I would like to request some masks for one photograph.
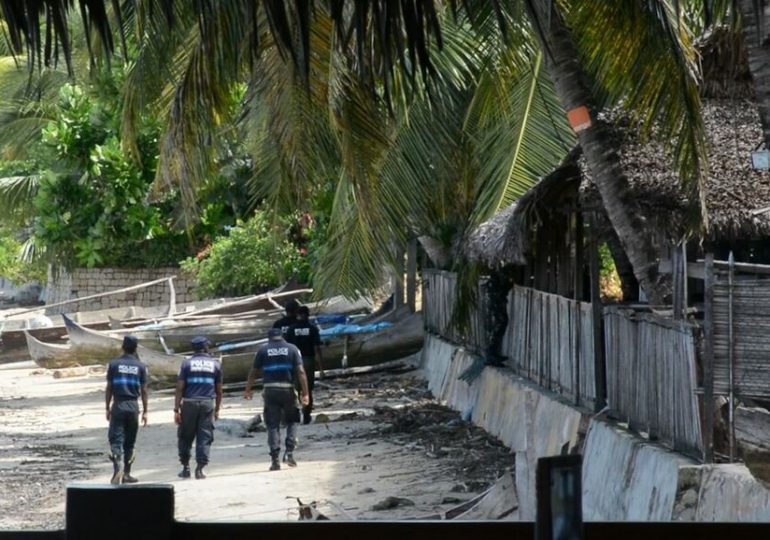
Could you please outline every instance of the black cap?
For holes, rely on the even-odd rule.
[[[191,343],[193,350],[203,350],[206,346],[210,344],[209,339],[203,336],[199,336],[192,338]]]
[[[298,301],[295,299],[292,299],[288,300],[285,306],[285,310],[290,313],[294,312],[298,309],[300,305]]]
[[[282,329],[280,328],[270,328],[268,331],[268,337],[273,337],[282,336]]]
[[[138,344],[138,338],[132,335],[125,335],[122,344],[123,348],[135,348]]]

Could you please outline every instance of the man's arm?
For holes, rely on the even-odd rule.
[[[252,399],[253,395],[252,389],[255,383],[259,371],[256,367],[252,367],[249,372],[245,391],[244,398],[248,400]]]
[[[320,332],[318,326],[313,326],[314,340],[315,359],[316,367],[319,371],[322,378],[324,375],[323,362],[321,344],[320,336]]]
[[[295,373],[300,383],[301,392],[300,399],[301,403],[305,406],[309,405],[309,397],[308,384],[306,374],[304,368],[301,363],[295,367]]]
[[[111,412],[110,407],[113,393],[112,390],[112,383],[109,378],[107,381],[105,392],[106,417],[109,422],[111,418]]]
[[[181,402],[186,382],[183,378],[177,381],[175,394],[174,411],[174,415],[176,425],[181,425]]]
[[[321,346],[317,345],[315,347],[315,361],[316,367],[319,371],[322,378],[324,376],[324,372],[322,354]]]
[[[147,425],[148,415],[148,388],[147,384],[143,384],[141,387],[142,414],[142,423],[145,427]]]
[[[215,386],[215,395],[216,393],[215,406],[214,419],[217,420],[219,419],[219,416],[222,399],[223,393],[223,384],[220,380]]]

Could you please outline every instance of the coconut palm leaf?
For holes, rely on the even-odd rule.
[[[688,190],[696,217],[705,216],[703,185],[707,159],[698,83],[698,65],[691,32],[682,19],[679,3],[668,0],[637,0],[625,2],[607,2],[600,0],[588,0],[574,4],[568,13],[568,22],[573,30],[584,68],[596,83],[596,94],[605,96],[605,104],[621,103],[638,122],[643,135],[649,135],[655,128],[657,137],[667,142],[680,177]]]
[[[481,157],[479,193],[471,225],[480,223],[504,207],[511,204],[532,187],[544,176],[553,170],[575,144],[574,135],[566,121],[566,117],[542,61],[542,53],[536,51],[531,62],[520,66],[511,73],[498,73],[484,77],[474,97],[474,106],[468,116],[477,120],[470,127],[479,142],[478,146]]]
[[[33,200],[39,186],[39,176],[35,175],[21,175],[9,177],[0,178],[0,218],[6,221],[21,220],[31,215],[33,210]]]

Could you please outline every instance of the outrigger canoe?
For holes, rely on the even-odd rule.
[[[421,313],[405,315],[401,312],[393,314],[392,324],[383,330],[368,333],[350,332],[321,338],[324,369],[370,366],[404,357],[419,351],[423,342],[423,327]],[[42,367],[62,367],[107,362],[120,354],[121,337],[83,327],[71,319],[66,321],[71,343],[65,355],[61,345],[54,345],[41,342],[33,343],[34,350],[38,351],[33,358]],[[241,343],[223,344],[211,352],[221,355],[225,382],[245,381],[251,367],[256,349],[264,342],[264,338]],[[140,345],[140,358],[152,360],[152,365],[148,362],[152,375],[160,379],[175,377],[183,356],[155,351]]]

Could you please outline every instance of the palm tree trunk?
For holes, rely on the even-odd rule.
[[[763,130],[764,141],[767,148],[770,149],[770,43],[765,32],[759,31],[765,27],[760,24],[760,18],[764,15],[755,6],[757,0],[739,0],[737,4],[740,10],[744,40],[744,46],[747,53],[749,68],[751,75]]]
[[[617,234],[631,264],[635,276],[651,303],[662,304],[664,295],[658,279],[657,256],[650,233],[646,231],[638,208],[630,194],[628,180],[623,172],[616,142],[609,128],[597,118],[592,95],[579,62],[577,50],[556,2],[545,0],[527,0],[526,5],[541,46],[545,53],[546,64],[554,83],[556,91],[565,110],[571,111],[580,107],[587,107],[591,124],[579,130],[577,135],[594,182],[600,194],[610,222]]]

